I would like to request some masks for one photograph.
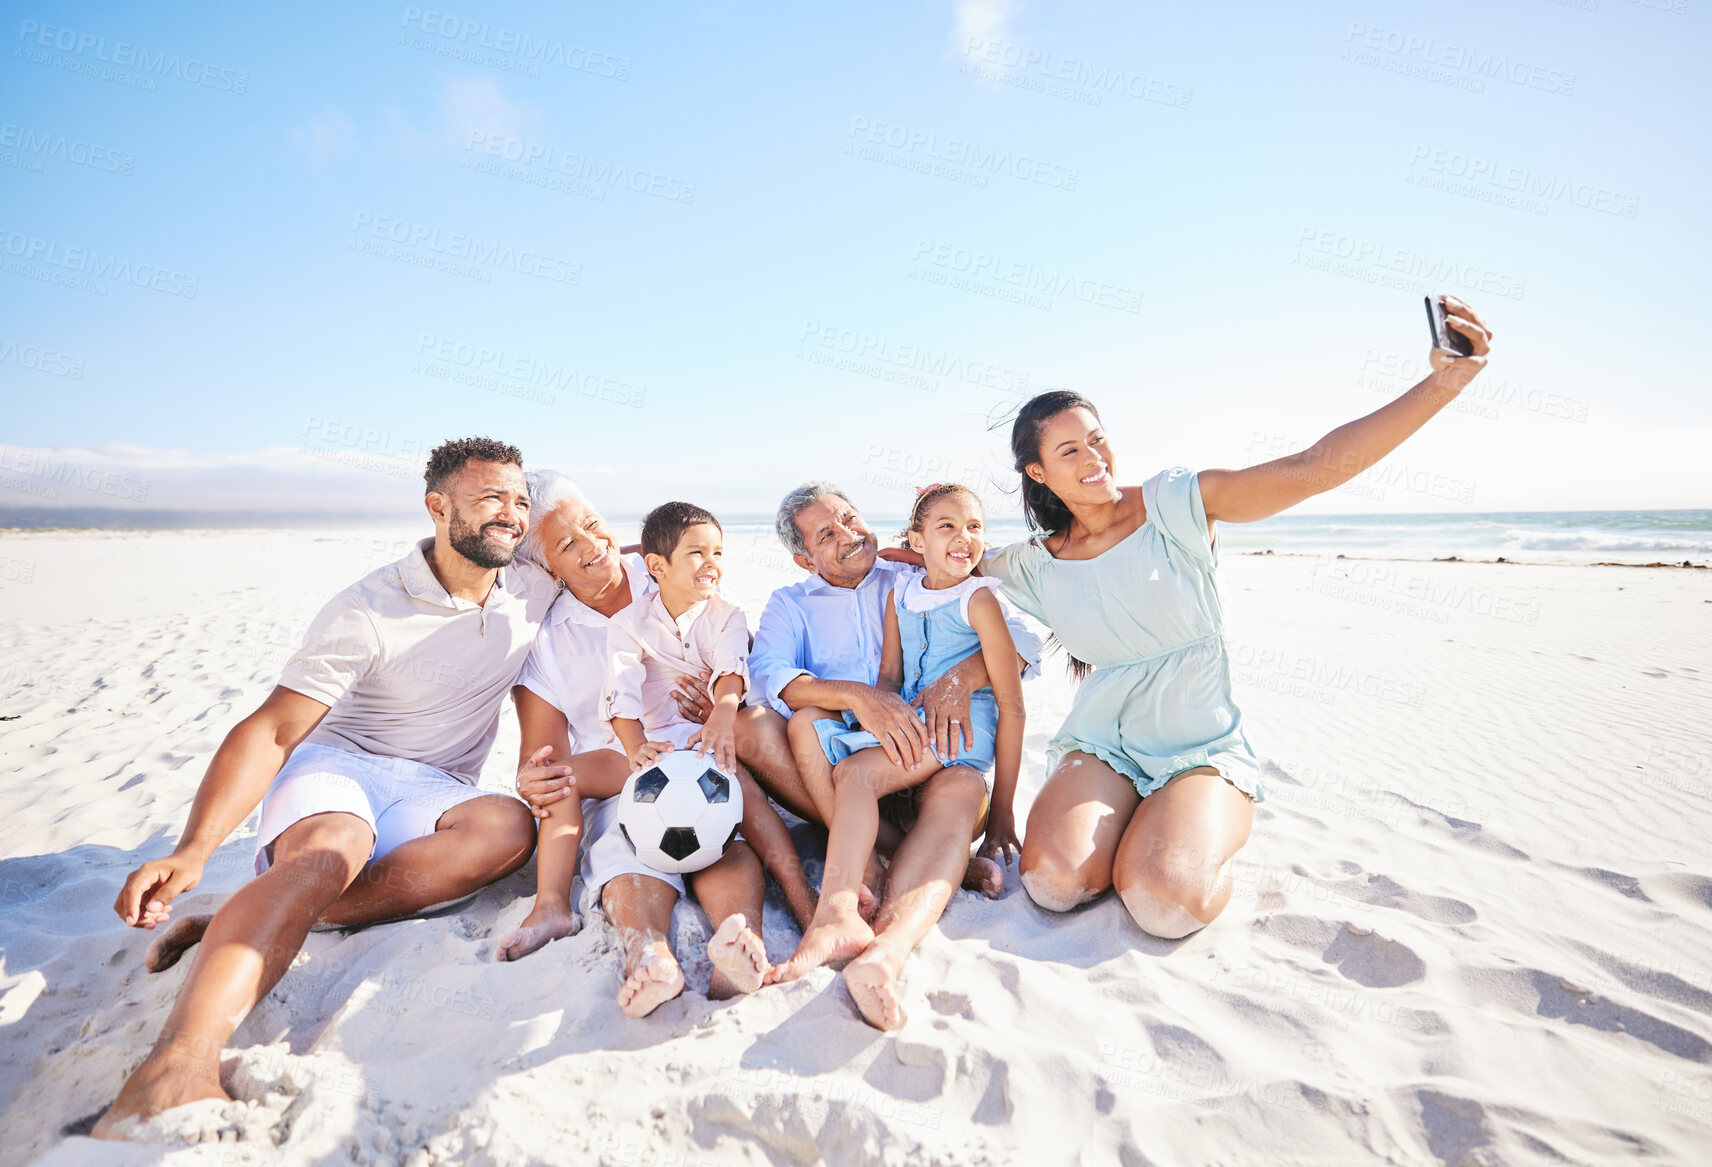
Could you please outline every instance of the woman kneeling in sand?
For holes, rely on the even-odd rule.
[[[1047,748],[1048,779],[1035,799],[1027,823],[1021,863],[1021,882],[1037,905],[1061,912],[1093,899],[1113,885],[1143,931],[1171,940],[1188,935],[1216,919],[1231,898],[1230,860],[1249,838],[1260,775],[1232,696],[1216,575],[1215,522],[1256,522],[1342,484],[1381,460],[1454,398],[1484,366],[1492,333],[1465,303],[1446,297],[1448,324],[1473,344],[1466,358],[1434,347],[1429,376],[1383,408],[1333,431],[1301,453],[1239,470],[1166,470],[1138,486],[1117,486],[1115,449],[1092,403],[1068,390],[1043,393],[1023,406],[1012,428],[1012,449],[1034,538],[986,554],[981,571],[1001,579],[1006,598],[1047,624],[1072,657],[1081,684],[1066,720]]]
[[[617,999],[627,1016],[642,1017],[683,990],[685,980],[667,939],[673,905],[685,888],[681,876],[660,873],[641,863],[617,826],[617,797],[553,805],[575,795],[578,774],[590,786],[612,788],[632,769],[601,711],[610,619],[635,603],[647,602],[658,590],[640,555],[624,555],[598,512],[567,476],[545,469],[527,474],[533,516],[520,555],[551,573],[564,589],[549,612],[513,692],[521,730],[519,792],[543,822],[537,858],[541,891],[522,926],[497,941],[496,959],[516,960],[581,927],[569,899],[580,843],[585,912],[600,907],[622,938],[626,974]],[[762,884],[758,864],[748,880],[697,883],[697,893],[716,926],[707,951],[714,968],[708,996],[718,999],[757,989],[770,966],[760,934]],[[779,877],[800,924],[810,918],[814,902],[781,821],[769,851],[782,861]],[[705,723],[712,707],[705,678],[685,674],[673,694],[689,719]]]

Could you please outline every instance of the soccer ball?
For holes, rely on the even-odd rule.
[[[658,758],[653,764],[631,775],[619,795],[618,820],[622,832],[642,862],[658,871],[678,874],[698,871],[718,861],[736,834],[743,815],[742,788],[736,778],[719,768],[711,758],[691,751],[673,751]]]

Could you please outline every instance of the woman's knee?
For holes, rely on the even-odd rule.
[[[1211,872],[1199,866],[1149,867],[1120,878],[1117,885],[1120,898],[1131,916],[1143,931],[1161,939],[1181,939],[1203,928],[1218,916],[1229,899],[1229,861]]]
[[[1025,890],[1037,905],[1049,911],[1063,912],[1097,899],[1111,884],[1111,859],[1090,847],[1080,854],[1045,831],[1031,831],[1025,836],[1020,864],[1020,880]]]

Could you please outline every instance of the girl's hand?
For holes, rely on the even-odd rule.
[[[574,775],[571,766],[550,764],[554,748],[549,745],[540,748],[519,767],[516,782],[517,793],[529,806],[532,813],[537,820],[551,817],[548,806],[574,794]]]
[[[1446,311],[1446,326],[1467,338],[1471,342],[1472,354],[1464,358],[1434,345],[1429,354],[1430,364],[1441,385],[1458,394],[1485,366],[1493,333],[1469,305],[1454,296],[1446,295],[1443,299]]]
[[[645,741],[629,756],[633,773],[638,771],[653,763],[660,757],[674,750],[673,744],[667,742]]]
[[[995,808],[989,812],[988,826],[977,853],[982,857],[993,860],[1002,865],[1008,865],[1020,852],[1021,843],[1017,836],[1014,821],[1010,812],[1002,812]]]
[[[712,754],[716,764],[730,775],[736,773],[735,735],[734,731],[735,707],[728,704],[722,704],[709,716],[705,725],[690,740],[689,744],[700,755]]]

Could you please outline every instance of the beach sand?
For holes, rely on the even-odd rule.
[[[81,1137],[159,1031],[189,962],[151,977],[139,962],[152,934],[123,928],[110,906],[125,873],[172,847],[213,749],[266,694],[314,610],[344,584],[401,555],[419,530],[377,533],[217,532],[5,534],[0,550],[0,851],[0,1164],[247,1163],[996,1164],[1708,1162],[1712,1146],[1712,572],[1229,555],[1221,573],[1239,701],[1269,778],[1230,908],[1214,926],[1180,943],[1144,937],[1112,896],[1061,917],[1037,909],[1011,880],[998,902],[960,892],[906,974],[907,1027],[889,1036],[863,1025],[833,971],[732,1002],[707,1002],[706,919],[680,904],[673,927],[690,990],[637,1023],[619,1013],[620,951],[602,922],[511,966],[492,962],[493,940],[529,910],[534,864],[451,915],[320,935],[230,1042],[247,1141],[218,1147],[106,1146]],[[732,542],[725,591],[756,619],[769,590],[798,576],[771,541]],[[1059,660],[1031,684],[1022,802],[1042,779],[1043,748],[1073,693]],[[254,818],[223,847],[176,913],[210,910],[250,874]],[[509,712],[483,784],[503,789],[515,767],[516,728]],[[797,935],[775,895],[764,933],[773,960],[789,955]],[[818,879],[819,845],[797,829]]]

